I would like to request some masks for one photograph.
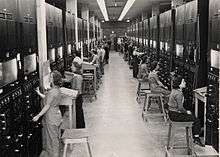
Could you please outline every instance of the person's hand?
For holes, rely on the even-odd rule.
[[[36,115],[32,120],[32,121],[37,122],[39,120],[40,116],[38,115]]]
[[[40,92],[39,88],[38,86],[35,90],[37,93],[38,95]]]
[[[186,113],[191,115],[192,114],[191,111],[187,110]]]
[[[170,73],[173,77],[175,74],[174,70],[173,72],[170,72]]]
[[[37,92],[39,92],[40,91],[38,86],[35,90]]]

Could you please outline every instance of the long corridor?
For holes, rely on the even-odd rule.
[[[103,83],[98,91],[98,99],[92,103],[85,103],[84,108],[86,122],[86,126],[89,130],[90,134],[90,142],[92,150],[93,157],[161,157],[163,153],[159,142],[152,133],[148,126],[143,121],[141,117],[141,106],[136,102],[136,98],[137,80],[132,77],[132,72],[119,54],[113,51],[110,55],[110,64],[105,66],[105,74],[103,79]]]

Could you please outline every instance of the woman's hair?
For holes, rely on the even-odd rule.
[[[61,73],[56,70],[55,69],[52,73],[53,81],[54,85],[55,85],[60,87],[62,84],[62,75],[60,74]]]
[[[158,63],[157,61],[153,61],[150,66],[150,71],[153,71],[156,67]]]
[[[92,52],[97,55],[97,51],[93,49]]]
[[[173,86],[172,84],[173,89],[179,89],[180,88],[179,85],[181,84],[182,78],[181,76],[176,76],[173,80]]]

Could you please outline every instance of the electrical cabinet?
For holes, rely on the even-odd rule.
[[[27,52],[33,49],[37,49],[37,37],[36,18],[36,7],[35,0],[19,0],[18,3],[18,27],[17,27],[19,43],[20,50]]]
[[[219,151],[219,67],[220,47],[219,49],[220,41],[220,14],[219,9],[220,11],[220,5],[218,0],[210,0],[209,3],[209,28],[208,55],[208,80],[207,93],[206,120],[206,144],[212,145],[215,149]]]
[[[17,46],[16,35],[16,30],[17,12],[17,0],[13,0],[9,1],[5,0],[1,0],[0,3],[0,28],[1,32],[0,36],[1,40],[1,44],[0,48],[3,54],[2,53],[2,57],[7,55],[6,54],[7,52],[12,53],[16,50]]]

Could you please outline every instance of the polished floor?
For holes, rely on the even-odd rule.
[[[90,103],[84,103],[84,111],[87,129],[89,130],[90,136],[90,143],[93,157],[159,157],[164,156],[164,146],[166,139],[167,131],[167,127],[162,123],[154,125],[148,124],[142,120],[141,114],[142,106],[136,102],[136,98],[137,80],[132,77],[132,71],[124,61],[122,56],[115,52],[111,52],[110,55],[110,63],[105,66],[105,74],[103,77],[103,82],[98,92],[98,99]],[[87,156],[84,145],[76,145],[70,156],[81,157]]]
[[[145,156],[153,157],[157,155],[159,150],[155,146],[157,145],[155,139],[151,135],[150,131],[146,127],[146,126],[141,117],[141,109],[140,105],[136,101],[136,95],[137,83],[136,79],[132,79],[132,72],[122,58],[118,53],[112,53],[110,57],[110,64],[105,67],[105,74],[103,79],[103,83],[101,87],[98,92],[98,100],[91,104],[87,104],[85,107],[85,115],[87,127],[88,127],[90,132],[92,152],[94,157],[147,157]]]
[[[98,99],[92,102],[84,102],[84,110],[86,125],[90,135],[89,141],[91,148],[93,157],[165,157],[165,146],[167,142],[168,126],[161,117],[157,118],[149,116],[147,122],[142,119],[143,98],[139,104],[136,100],[136,92],[138,83],[136,79],[133,78],[132,72],[127,64],[119,54],[115,52],[111,52],[110,57],[110,63],[105,66],[105,74],[103,77],[103,82],[98,91],[97,97]],[[68,150],[68,157],[89,157],[85,144],[76,144]],[[175,142],[176,145],[181,145],[185,144],[185,133],[184,128],[178,131]],[[203,147],[195,146],[196,151],[208,157],[213,150],[209,150],[210,147]],[[178,155],[185,156],[187,151],[177,151],[174,156]],[[152,111],[154,113],[157,106],[156,104]]]

